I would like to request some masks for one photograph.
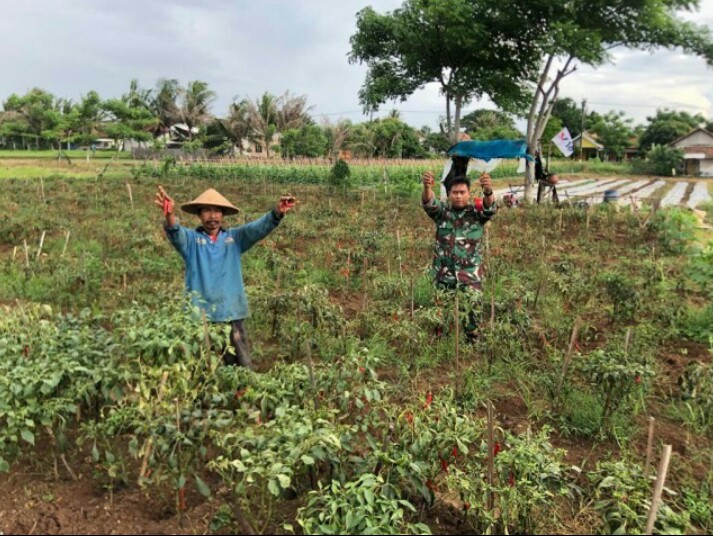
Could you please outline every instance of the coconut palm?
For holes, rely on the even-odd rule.
[[[180,99],[180,104],[178,108],[178,115],[187,128],[189,141],[192,140],[197,129],[209,122],[212,116],[210,112],[210,107],[216,97],[216,93],[208,88],[208,83],[199,80],[195,80],[188,83],[187,87],[179,91]]]
[[[246,100],[238,102],[234,102],[230,105],[227,118],[219,120],[221,128],[224,134],[232,143],[232,147],[231,152],[234,153],[236,146],[241,153],[243,139],[254,140],[254,134],[251,120],[252,116],[250,112],[250,102]]]

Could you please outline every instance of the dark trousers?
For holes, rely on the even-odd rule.
[[[223,357],[225,365],[242,366],[251,369],[253,368],[249,350],[248,342],[242,319],[230,321],[231,329],[230,337],[233,353],[228,348],[224,353]]]

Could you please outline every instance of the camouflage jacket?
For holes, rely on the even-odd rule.
[[[434,250],[432,273],[436,283],[451,287],[457,284],[474,287],[480,291],[483,275],[482,240],[484,232],[484,225],[493,217],[497,210],[495,202],[488,209],[483,208],[481,200],[477,199],[477,206],[470,204],[462,210],[454,210],[450,204],[434,199],[423,205],[424,210],[436,224],[436,242]]]

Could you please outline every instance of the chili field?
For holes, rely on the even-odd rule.
[[[427,164],[354,173],[350,185],[333,187],[310,167],[261,168],[219,166],[127,165],[106,175],[3,178],[0,205],[0,529],[4,533],[308,533],[323,534],[534,533],[644,533],[664,444],[673,450],[655,526],[656,533],[711,533],[713,522],[713,243],[689,210],[533,205],[500,211],[489,225],[485,247],[486,279],[483,294],[451,296],[435,292],[428,273],[436,229],[420,207],[418,177]],[[243,210],[227,224],[238,225],[263,215],[288,191],[300,202],[275,231],[242,258],[252,317],[246,322],[257,372],[223,366],[218,350],[227,340],[226,327],[206,324],[183,296],[183,264],[162,233],[162,214],[152,201],[159,182],[180,204],[212,186]],[[458,324],[473,311],[480,321],[477,341],[461,339]],[[184,225],[198,224],[186,214]]]

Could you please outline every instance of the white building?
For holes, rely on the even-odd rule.
[[[677,139],[670,143],[669,146],[680,149],[684,152],[685,166],[685,175],[710,177],[713,176],[713,133],[710,132],[703,128],[697,128],[688,134]]]

